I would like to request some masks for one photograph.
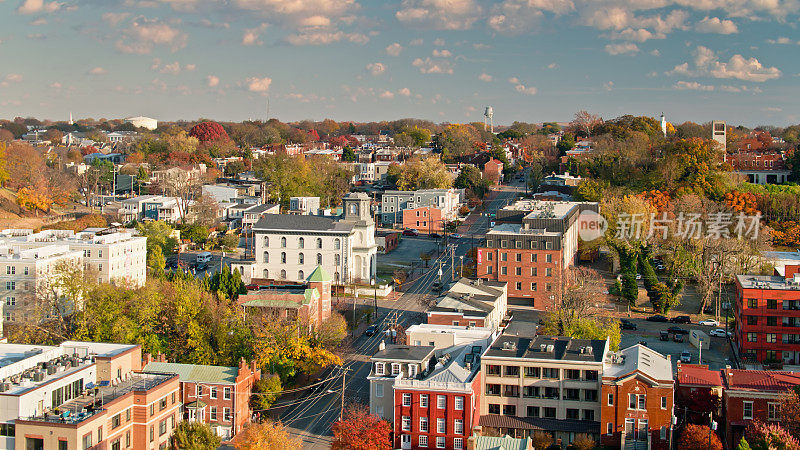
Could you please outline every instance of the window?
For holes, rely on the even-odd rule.
[[[764,336],[766,336],[766,342],[769,343],[776,343],[777,341],[777,334],[773,333],[768,333]]]
[[[154,404],[150,404],[149,407],[149,415],[152,417],[155,413],[155,406]]]
[[[613,406],[614,404],[614,395],[613,393],[609,393],[608,396],[607,405],[609,406]]]
[[[149,441],[152,442],[154,441],[155,437],[155,430],[154,426],[151,426],[149,430]]]
[[[516,406],[514,405],[503,405],[503,415],[510,415],[515,416],[516,414]]]
[[[298,263],[300,264],[304,264],[304,255],[302,252],[298,254]]]
[[[777,326],[777,316],[769,316],[765,319],[767,319],[767,326]]]
[[[317,238],[316,241],[316,248],[321,249],[322,247],[322,240],[321,238]]]
[[[159,410],[161,411],[167,408],[167,398],[165,397],[159,401]]]
[[[644,419],[638,419],[639,426],[637,432],[637,437],[639,441],[647,441],[648,436],[649,432],[648,424],[648,420]]]
[[[567,400],[571,400],[575,401],[580,400],[580,390],[578,389],[567,388],[565,389],[564,390],[564,399]]]
[[[500,405],[498,404],[489,404],[488,407],[488,413],[491,414],[500,414]]]
[[[281,263],[284,264],[285,264],[287,260],[286,253],[287,252],[281,252]]]
[[[341,247],[341,243],[339,238],[336,238],[334,242],[334,248],[335,250],[339,250]]]
[[[103,268],[103,265],[102,264],[98,264],[98,271],[101,272],[102,272]]]
[[[487,375],[492,375],[499,376],[501,372],[501,366],[499,365],[487,365]]]
[[[87,433],[89,434],[84,435],[82,441],[82,448],[85,450],[91,449],[92,445],[92,433]]]
[[[428,394],[421,394],[420,397],[420,407],[423,408],[428,408],[429,398]]]
[[[753,309],[758,307],[758,300],[756,299],[748,299],[748,307],[749,309]]]
[[[523,254],[519,253],[515,255],[515,259],[517,262],[521,262],[522,260],[522,255]],[[519,249],[519,244],[518,247]]]
[[[500,267],[501,275],[507,275],[507,267],[503,266]]]
[[[493,254],[492,252],[488,252],[486,253],[487,261],[492,261],[493,259]]]
[[[660,426],[660,439],[662,440],[666,440],[667,438],[667,430],[668,430],[666,426],[662,426],[661,428]]]
[[[584,396],[584,401],[589,401],[596,402],[598,398],[598,391],[595,389],[585,389],[583,390]]]
[[[532,277],[534,277],[538,275],[538,271],[536,267],[531,267],[531,268],[530,272]]]
[[[126,411],[126,423],[131,421],[131,411],[132,410],[128,409]]]
[[[401,427],[402,431],[410,431],[411,427],[411,420],[410,416],[402,416]]]
[[[454,438],[453,447],[456,450],[463,450],[463,438]]]
[[[375,364],[375,373],[380,376],[385,375],[385,364],[380,362],[379,362]]]
[[[446,422],[444,418],[437,418],[437,433],[441,433],[442,434],[446,433]]]
[[[454,409],[457,410],[463,410],[464,408],[464,397],[458,396],[454,398]]]
[[[14,306],[16,303],[16,298],[12,296],[8,296],[7,298],[6,296],[6,305],[10,306]]]
[[[301,236],[298,240],[298,247],[302,249],[303,247],[304,249],[304,238],[302,237]]]
[[[555,379],[559,379],[560,374],[559,373],[560,369],[556,368],[542,368],[543,378]]]
[[[525,386],[523,389],[523,397],[530,398],[538,398],[540,395],[540,388],[537,386]]]
[[[111,422],[111,428],[112,430],[120,426],[121,422],[121,416],[122,415],[118,414],[114,416],[113,415]]]
[[[318,253],[316,256],[317,265],[322,265],[323,263],[323,257],[321,253]]]
[[[376,397],[381,398],[384,396],[384,385],[379,383],[375,385],[375,391]]]
[[[269,238],[268,236],[264,236],[264,245],[265,247],[269,247]]]
[[[505,371],[504,376],[509,377],[519,377],[519,367],[517,366],[504,366]]]
[[[636,394],[629,394],[629,409],[636,409],[637,404],[636,401]]]
[[[437,398],[437,409],[445,409],[446,407],[446,396],[442,395],[438,395]]]
[[[577,409],[567,408],[566,411],[566,418],[572,420],[578,420],[579,418],[579,410]]]
[[[546,257],[546,263],[552,263],[552,254],[547,254]]]
[[[281,237],[280,242],[280,247],[282,248],[286,248],[287,244],[287,240],[286,237]]]
[[[538,378],[540,377],[540,368],[538,367],[525,367],[524,371],[524,375],[525,377]]]
[[[269,263],[269,252],[265,251],[263,254],[263,259],[264,263]]]
[[[419,438],[419,447],[427,447],[428,445],[428,436],[424,435],[420,435]]]
[[[769,403],[768,406],[768,419],[771,420],[778,420],[780,417],[780,404],[776,403]]]
[[[203,388],[201,384],[196,384],[196,395],[197,397],[201,397],[203,392]],[[152,413],[151,414],[152,416]]]
[[[753,417],[753,402],[751,401],[744,401],[743,404],[743,419],[752,419]]]
[[[500,260],[504,262],[507,261],[507,253],[503,252],[504,253],[500,253]]]
[[[217,399],[218,393],[218,391],[216,387],[211,387],[209,391],[209,397],[212,399]]]
[[[642,394],[637,394],[638,405],[638,409],[643,410],[647,409],[646,408],[646,395]]]
[[[580,370],[570,369],[566,369],[565,372],[565,378],[571,380],[576,380],[580,379]]]
[[[537,292],[537,284],[536,282],[532,282],[531,285],[531,291],[535,292],[536,290]]]
[[[409,393],[403,393],[402,396],[402,405],[407,407],[410,406],[411,406],[411,394]]]
[[[767,299],[767,309],[776,309],[778,308],[777,304],[779,302],[775,299]]]
[[[226,400],[230,400],[231,398],[231,388],[229,387],[225,387],[223,391],[223,398]]]
[[[519,397],[519,386],[517,385],[503,385],[503,396],[506,397]]]
[[[285,270],[281,270],[280,275],[280,279],[286,279],[286,272]]]
[[[15,266],[7,266],[7,274],[15,274]]]
[[[231,421],[232,417],[231,416],[231,409],[227,407],[224,407],[223,410],[223,421],[227,421],[227,422]]]
[[[15,290],[15,285],[17,284],[13,281],[7,281],[6,284],[6,289],[9,290]]]
[[[584,372],[585,376],[586,381],[597,381],[598,379],[598,371],[594,370],[588,370]]]
[[[445,448],[446,446],[446,438],[441,436],[436,438],[436,448]]]
[[[609,422],[607,424],[607,435],[612,435],[613,433],[613,423]]]
[[[162,420],[159,424],[159,436],[163,436],[167,431],[167,424],[166,420]]]
[[[545,407],[543,410],[545,419],[546,418],[556,418],[556,408],[552,407]]]
[[[400,364],[396,363],[392,363],[391,370],[391,374],[394,376],[399,375],[401,371],[401,367]]]
[[[530,417],[538,418],[539,416],[539,412],[540,410],[538,406],[527,406],[527,416]]]
[[[417,365],[415,364],[409,364],[408,369],[408,376],[411,377],[415,377],[417,374]]]
[[[545,276],[548,277],[552,277],[552,268],[547,267],[546,270]]]
[[[752,332],[748,332],[747,335],[747,342],[757,342],[757,333]]]
[[[217,407],[215,406],[211,406],[210,409],[210,420],[215,421],[217,420]]]
[[[758,321],[758,317],[756,316],[751,315],[747,315],[746,318],[747,325],[757,325]]]
[[[488,266],[487,269],[487,274],[492,274],[493,272],[493,268],[492,266]]]
[[[582,411],[582,420],[587,421],[594,421],[594,410],[589,409],[585,409],[583,410]]]
[[[429,430],[428,417],[420,417],[419,422],[419,431],[422,432],[428,432]]]
[[[25,266],[24,269],[24,275],[29,275],[29,267]]]
[[[339,266],[340,264],[340,255],[338,254],[334,254],[334,265]]]

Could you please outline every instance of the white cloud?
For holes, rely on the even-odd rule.
[[[127,19],[131,14],[126,12],[118,13],[112,12],[108,12],[101,15],[104,22],[111,26],[116,26],[120,23]]]
[[[546,68],[552,70],[556,69],[560,66],[556,63],[551,63],[546,66]]]
[[[508,82],[512,84],[519,84],[520,82],[518,78],[516,77],[512,77],[508,79]]]
[[[416,38],[409,42],[409,45],[412,46],[418,46],[423,44],[424,42],[425,41],[421,38]]]
[[[100,75],[105,74],[108,72],[102,67],[98,66],[89,70],[88,73],[92,75]]]
[[[453,74],[454,71],[451,62],[444,60],[434,60],[427,56],[424,60],[420,58],[416,58],[412,63],[413,66],[418,68],[421,73],[430,74]]]
[[[364,44],[369,41],[369,37],[363,34],[357,33],[347,33],[340,31],[310,31],[306,30],[299,33],[288,36],[286,40],[293,45],[324,45],[345,40],[353,43]]]
[[[30,22],[30,25],[33,26],[37,26],[46,25],[48,20],[43,17],[41,17],[39,18],[34,20]]]
[[[58,82],[54,82],[50,84],[49,87],[55,89],[60,89],[62,88],[62,84]]]
[[[251,77],[246,79],[248,91],[252,92],[265,93],[269,90],[272,80],[271,78],[267,77],[261,78],[255,77]]]
[[[130,27],[125,30],[121,39],[117,41],[116,48],[124,53],[147,54],[151,52],[155,45],[162,45],[170,48],[173,52],[186,46],[188,35],[165,22],[155,19],[147,19],[143,17],[137,17],[133,22]]]
[[[44,0],[24,0],[17,9],[17,13],[22,14],[47,13],[51,13],[56,11],[63,5],[54,1],[52,2],[44,2]]]
[[[508,79],[509,83],[513,85],[516,91],[527,95],[534,95],[538,92],[537,88],[530,86],[526,86],[516,77],[512,77]]]
[[[766,41],[767,43],[771,44],[790,45],[796,43],[787,37],[780,37],[776,39],[770,39]],[[797,44],[800,45],[800,41],[798,41]]]
[[[377,62],[375,63],[370,63],[366,65],[366,70],[370,72],[373,76],[377,76],[383,74],[386,70],[386,66],[381,63]]]
[[[440,47],[445,45],[445,40],[441,38],[438,38],[433,41],[433,45],[435,46],[439,46]]]
[[[575,6],[573,0],[505,0],[494,6],[487,20],[489,27],[498,32],[508,34],[515,34],[530,30],[538,25],[541,18],[547,13],[558,15],[565,14],[574,10]]]
[[[400,7],[395,16],[400,22],[410,25],[425,28],[441,30],[463,30],[471,28],[476,21],[480,18],[482,10],[475,0],[403,0]]]
[[[410,97],[411,96],[411,92],[409,88],[402,88],[398,90],[398,95],[406,97]]]
[[[614,86],[614,82],[613,81],[609,81],[605,83],[604,83],[603,87],[605,91],[610,91],[612,90]]]
[[[655,49],[651,51],[650,50],[649,54],[657,57],[661,55],[661,54],[660,50],[656,49]]]
[[[482,43],[476,43],[472,44],[473,49],[480,51],[490,49],[491,47],[490,45]]]
[[[738,86],[728,85],[721,85],[719,88],[720,91],[732,93],[749,92],[757,94],[763,91],[758,87],[750,87],[742,85]]]
[[[688,62],[675,66],[672,71],[667,72],[668,76],[674,74],[696,76],[708,76],[723,79],[737,79],[745,81],[762,82],[779,78],[783,73],[776,67],[766,67],[755,58],[746,58],[739,54],[735,54],[726,62],[720,61],[717,55],[707,47],[699,46],[695,51],[694,68],[691,68]]]
[[[707,91],[713,91],[715,88],[711,85],[704,85],[697,82],[679,81],[673,85],[673,89],[682,90]]]
[[[393,99],[395,94],[390,91],[386,90],[380,94],[380,98],[387,99]]]
[[[4,81],[11,83],[17,83],[23,81],[24,77],[20,74],[12,73],[5,76]]]
[[[491,75],[484,73],[483,73],[478,76],[478,79],[485,82],[489,82],[493,81],[493,77]]]
[[[394,42],[396,43],[391,44],[385,48],[386,53],[391,56],[399,56],[403,49],[402,45],[398,43]]]
[[[605,47],[605,51],[611,55],[634,54],[640,51],[639,47],[636,44],[628,42],[629,43],[611,44],[607,44]]]
[[[186,64],[184,67],[186,71],[192,72],[196,69],[196,65],[194,64]]]
[[[739,32],[737,25],[733,21],[725,19],[724,20],[716,17],[706,17],[695,25],[695,31],[706,33],[726,34],[734,34]]]
[[[214,87],[218,86],[220,81],[219,77],[212,75],[208,75],[206,78],[208,88],[209,87]]]
[[[248,46],[257,45],[263,45],[263,42],[259,39],[260,35],[266,28],[268,24],[263,24],[258,27],[253,28],[245,29],[242,39],[242,45]]]
[[[442,50],[434,49],[431,56],[443,58],[448,58],[452,56],[452,53],[448,50],[444,49]]]

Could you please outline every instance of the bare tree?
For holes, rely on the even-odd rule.
[[[176,198],[181,222],[186,220],[189,205],[199,194],[201,184],[199,179],[190,175],[190,173],[179,168],[172,168],[161,175],[159,179],[158,184],[164,194]]]
[[[585,110],[581,110],[576,113],[571,125],[577,129],[585,132],[587,137],[591,136],[591,133],[594,128],[602,123],[602,118],[599,116],[591,114]]]

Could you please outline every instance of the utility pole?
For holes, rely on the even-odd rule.
[[[345,382],[346,378],[347,368],[343,368],[342,377],[342,383],[341,402],[340,419],[338,420],[342,421],[343,419],[344,406],[345,392],[345,388],[346,384]]]

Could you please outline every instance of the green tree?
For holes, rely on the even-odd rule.
[[[544,173],[544,167],[538,159],[532,162],[529,166],[528,171],[528,180],[527,180],[529,188],[533,191],[537,190],[543,181],[545,176]]]
[[[350,146],[345,146],[343,149],[342,156],[342,160],[345,161],[349,162],[353,162],[357,160],[357,156],[356,154]]]
[[[736,450],[751,450],[751,448],[745,437],[742,437],[737,446]]]
[[[209,425],[200,422],[184,420],[178,423],[170,439],[170,448],[174,450],[215,450],[221,445],[221,438],[213,433]]]
[[[155,246],[152,251],[147,256],[147,262],[149,270],[151,275],[157,278],[163,278],[165,274],[166,259],[163,254],[161,247]]]
[[[253,385],[253,393],[251,397],[251,405],[252,409],[259,412],[266,412],[278,398],[282,389],[280,377],[276,375],[265,375]]]
[[[160,247],[163,255],[169,255],[178,244],[177,240],[172,235],[174,230],[169,224],[164,221],[146,221],[148,222],[136,223],[136,229],[141,235],[147,237],[147,251],[149,255],[155,247]]]
[[[469,165],[462,168],[459,174],[453,183],[454,187],[461,189],[468,189],[477,197],[482,198],[487,193],[490,188],[491,184],[488,180],[482,178],[481,173],[476,167]]]
[[[10,175],[7,169],[7,154],[6,152],[7,148],[7,144],[4,142],[0,142],[0,186],[4,186],[5,182],[10,179]]]
[[[410,191],[408,190],[426,189],[449,188],[452,186],[452,180],[448,171],[444,163],[439,159],[435,157],[420,158],[416,157],[406,161],[404,165],[392,164],[388,170],[388,177],[396,186],[399,190]]]
[[[236,301],[239,295],[245,294],[247,290],[237,269],[231,272],[230,267],[226,265],[220,271],[209,277],[203,279],[203,286],[207,291],[217,293],[221,298],[223,297],[232,301]]]
[[[561,138],[556,146],[558,150],[560,155],[565,155],[567,151],[572,149],[576,143],[574,136],[570,133],[566,132],[561,136]]]
[[[575,190],[575,196],[576,200],[582,201],[599,202],[608,186],[606,182],[594,179],[583,179],[578,185]]]

